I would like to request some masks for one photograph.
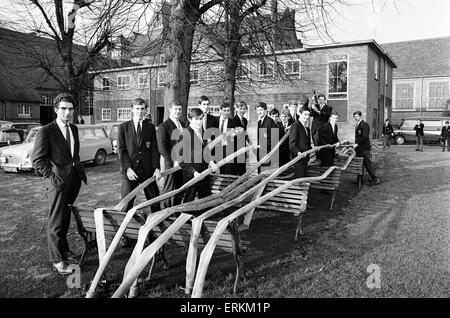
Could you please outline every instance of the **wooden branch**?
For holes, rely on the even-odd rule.
[[[55,36],[55,40],[58,44],[61,39],[58,35],[57,31],[56,31],[51,22],[47,14],[44,9],[41,5],[38,0],[31,0],[32,3],[39,9],[45,20],[47,24],[54,34]]]

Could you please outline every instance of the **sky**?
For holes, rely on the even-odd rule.
[[[340,12],[333,17],[336,26],[330,26],[334,41],[343,42],[373,39],[380,43],[396,42],[437,37],[450,36],[450,0],[343,0],[350,5],[340,7]],[[304,44],[323,44],[323,40],[319,40],[316,35],[308,39]],[[0,0],[0,7],[5,7],[10,0]],[[65,0],[63,2],[68,4],[73,1]],[[331,43],[328,39],[324,42]]]
[[[450,0],[347,0],[352,6],[343,7],[339,15],[335,20],[339,27],[333,30],[333,38],[337,41],[352,41],[374,39],[379,43],[397,42],[428,38],[450,36]]]

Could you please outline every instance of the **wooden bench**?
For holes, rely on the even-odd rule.
[[[341,171],[344,174],[356,174],[357,176],[358,190],[360,190],[362,185],[363,171],[364,171],[363,162],[363,158],[361,157],[356,157],[356,155],[348,165],[346,169]],[[343,166],[346,161],[348,157],[346,156],[341,155],[337,155],[335,158],[335,164],[341,166],[342,164]]]
[[[298,185],[294,185],[273,197],[257,207],[254,211],[262,211],[288,213],[298,218],[297,226],[294,240],[297,240],[298,234],[302,234],[302,220],[303,214],[306,210],[309,185],[309,183],[305,183]],[[218,174],[211,174],[211,189],[213,193],[218,193],[238,178],[238,176]],[[288,182],[287,180],[278,180],[276,179],[269,182],[262,193],[264,195]],[[253,213],[248,213],[243,222],[239,227],[240,231],[248,229],[252,218]],[[249,203],[253,198],[248,198],[239,204],[237,207],[241,207]]]
[[[341,173],[341,169],[334,169],[325,179],[318,181],[312,181],[310,188],[312,189],[316,189],[328,191],[332,191],[332,196],[329,210],[333,210],[334,203],[337,190],[340,184]],[[323,174],[329,167],[313,166],[309,166],[307,172],[307,177],[317,177]]]

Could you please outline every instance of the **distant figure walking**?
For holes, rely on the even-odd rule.
[[[445,127],[444,125],[441,132],[442,141],[443,141],[442,147],[442,151],[445,151],[445,147],[447,147],[447,151],[450,151],[450,130],[449,121],[446,121],[445,123]]]
[[[424,125],[420,119],[419,119],[417,124],[414,127],[415,132],[416,130],[416,151],[422,151],[423,153],[423,147],[424,129]]]

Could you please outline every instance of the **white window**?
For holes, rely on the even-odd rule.
[[[273,63],[267,62],[263,62],[259,64],[259,76],[262,77],[272,77],[273,75]]]
[[[117,86],[118,90],[127,90],[131,88],[131,75],[119,75],[121,76],[117,76]]]
[[[300,77],[300,60],[288,60],[284,62],[284,67],[286,75],[291,75]]]
[[[53,104],[53,95],[45,94],[41,94],[41,101],[40,105],[45,106],[52,106]]]
[[[393,101],[394,101],[393,105],[393,109],[398,110],[414,110],[414,83],[396,83],[394,88],[395,88],[393,93],[394,95]]]
[[[131,108],[118,108],[117,113],[117,120],[120,121],[124,121],[131,120],[132,116],[132,113]]]
[[[159,64],[160,63],[161,64],[165,64],[166,63],[166,59],[164,54],[160,54],[159,58],[160,58]]]
[[[102,90],[105,91],[109,91],[110,89],[110,82],[108,77],[103,77],[102,80]]]
[[[111,109],[109,108],[102,108],[102,121],[110,121],[111,119]]]
[[[18,113],[19,117],[31,117],[31,106],[29,105],[19,105],[18,108]]]
[[[378,61],[376,58],[374,61],[374,79],[377,80],[378,80],[378,69],[379,71]]]
[[[138,76],[138,89],[148,88],[149,86],[149,78],[148,73],[139,73]]]
[[[164,87],[165,85],[165,71],[158,71],[158,76],[157,80],[158,84],[158,87]]]
[[[449,90],[450,81],[440,81],[436,82],[430,82],[428,92],[428,109],[439,109],[437,110],[445,109],[447,103],[450,99],[450,95]]]
[[[347,89],[348,75],[347,71],[348,67],[348,55],[334,57],[329,60],[328,67],[328,93],[329,99],[347,99],[347,95],[348,93]]]
[[[193,84],[198,84],[199,76],[199,69],[195,68],[193,69],[191,69],[190,74],[190,83]]]

